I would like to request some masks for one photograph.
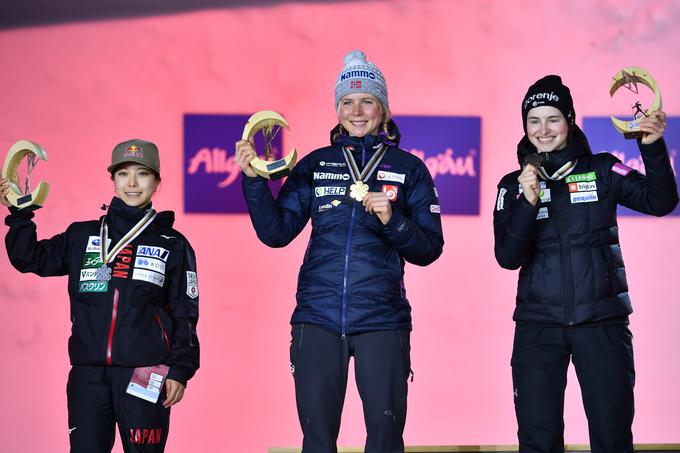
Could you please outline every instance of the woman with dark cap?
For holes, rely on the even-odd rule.
[[[68,288],[71,305],[72,332],[69,342],[70,371],[67,386],[69,437],[72,453],[109,453],[114,445],[116,423],[125,453],[163,453],[168,434],[170,407],[182,400],[186,384],[199,367],[199,346],[195,328],[198,318],[198,288],[194,253],[187,239],[173,228],[174,212],[158,212],[152,207],[151,200],[160,183],[160,162],[156,144],[142,140],[130,140],[119,144],[113,149],[110,171],[116,196],[112,200],[107,213],[98,220],[72,223],[65,232],[48,239],[37,240],[36,225],[33,221],[35,206],[18,209],[10,206],[6,197],[11,189],[8,179],[0,179],[0,202],[11,209],[5,221],[9,228],[6,238],[6,247],[12,265],[21,272],[31,272],[41,276],[68,276]]]
[[[331,132],[331,145],[311,152],[296,165],[274,201],[265,179],[257,176],[248,163],[258,155],[248,141],[236,142],[236,161],[244,171],[243,187],[252,222],[259,238],[270,247],[284,247],[297,236],[311,217],[312,231],[298,279],[297,304],[292,317],[291,368],[294,376],[298,414],[303,433],[303,452],[335,452],[348,375],[349,357],[354,357],[356,383],[363,405],[367,434],[365,449],[367,453],[404,452],[403,432],[406,415],[407,379],[410,372],[410,352],[411,308],[406,297],[403,281],[405,261],[423,266],[432,262],[441,255],[443,243],[438,200],[431,176],[422,160],[398,148],[399,132],[390,115],[385,79],[376,66],[368,61],[362,51],[348,53],[335,86],[335,104],[339,123]]]
[[[550,75],[539,80],[529,88],[522,105],[522,117],[525,134],[519,143],[517,152],[520,168],[500,180],[494,213],[495,255],[498,262],[505,269],[520,269],[514,316],[516,327],[511,361],[520,452],[564,453],[563,420],[564,396],[568,364],[572,360],[580,383],[593,453],[632,453],[633,390],[635,377],[631,334],[628,328],[628,316],[632,311],[618,236],[616,209],[618,204],[658,217],[670,213],[678,203],[677,189],[663,136],[666,126],[666,114],[658,110],[639,122],[644,135],[638,142],[646,170],[646,176],[628,167],[609,153],[592,154],[587,139],[576,123],[571,93],[558,76]]]

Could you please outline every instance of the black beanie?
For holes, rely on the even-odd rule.
[[[561,78],[556,75],[549,75],[540,79],[530,86],[524,98],[522,105],[522,119],[524,131],[526,132],[526,122],[528,113],[532,108],[540,106],[552,106],[558,109],[564,116],[570,128],[575,124],[575,113],[572,99],[569,88],[563,84]]]

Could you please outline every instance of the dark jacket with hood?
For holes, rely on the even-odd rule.
[[[68,343],[71,365],[115,366],[134,367],[164,364],[170,367],[168,378],[186,384],[199,367],[199,345],[196,333],[198,314],[198,292],[195,257],[189,242],[173,228],[174,212],[160,212],[150,225],[118,254],[109,265],[112,270],[111,281],[96,281],[95,270],[102,265],[100,254],[100,220],[72,223],[66,231],[48,239],[37,241],[33,210],[9,208],[11,212],[4,222],[10,227],[6,237],[6,245],[10,261],[17,270],[44,276],[68,275],[68,288],[71,304],[72,333]],[[106,215],[102,217],[108,226],[111,244],[116,244],[145,214],[144,210],[128,206],[117,197],[112,200]]]
[[[343,335],[365,331],[411,329],[411,308],[407,299],[403,282],[405,261],[423,266],[435,261],[442,253],[443,241],[438,200],[432,179],[424,163],[418,158],[398,148],[398,130],[397,140],[387,140],[384,135],[355,138],[340,135],[330,146],[312,151],[297,164],[274,201],[265,178],[243,176],[243,189],[253,225],[260,240],[270,247],[284,247],[297,236],[311,217],[312,231],[299,274],[296,299],[297,303],[291,322],[316,324]],[[361,203],[350,198],[351,177],[341,149],[348,146],[360,168],[382,146],[388,146],[383,158],[375,173],[366,181],[372,191],[391,190],[393,215],[385,226],[376,216],[367,213]]]
[[[499,184],[494,215],[495,255],[499,264],[506,269],[520,269],[514,321],[564,326],[598,323],[625,322],[632,310],[618,235],[616,209],[619,204],[643,213],[660,216],[670,213],[678,203],[677,187],[664,140],[660,139],[649,145],[639,144],[646,171],[646,176],[624,165],[610,153],[592,154],[586,137],[577,126],[572,126],[572,134],[568,146],[563,150],[546,153],[548,159],[543,165],[549,175],[569,161],[578,161],[567,176],[559,180],[541,180],[541,197],[536,206],[532,206],[522,194],[518,179],[521,169],[504,176]],[[526,157],[537,151],[525,135],[518,145],[517,155],[521,167]]]

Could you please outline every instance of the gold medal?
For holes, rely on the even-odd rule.
[[[362,202],[363,198],[368,194],[369,190],[369,186],[360,180],[350,186],[350,197],[354,199],[359,202]]]

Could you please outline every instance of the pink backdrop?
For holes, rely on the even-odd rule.
[[[346,51],[361,47],[386,75],[394,114],[481,115],[482,121],[481,216],[443,218],[446,243],[443,256],[427,269],[407,266],[407,282],[414,318],[412,361],[416,380],[410,385],[409,416],[405,434],[407,444],[516,444],[510,366],[516,272],[500,270],[493,258],[492,215],[498,179],[516,166],[515,145],[521,135],[520,101],[529,83],[548,73],[558,73],[571,88],[578,115],[609,115],[608,82],[618,68],[632,64],[650,68],[663,90],[664,107],[669,114],[680,115],[677,67],[680,55],[680,2],[612,0],[570,2],[407,0],[321,4],[292,4],[0,31],[0,100],[0,147],[8,148],[17,139],[28,138],[43,144],[51,159],[39,169],[53,187],[46,207],[37,216],[41,238],[63,231],[71,221],[99,217],[99,206],[114,194],[106,170],[112,145],[131,136],[154,140],[161,148],[164,182],[155,202],[158,207],[177,211],[177,227],[190,238],[198,256],[201,309],[202,368],[189,386],[184,400],[173,412],[168,452],[261,452],[273,445],[300,445],[288,355],[289,317],[294,304],[294,285],[309,231],[285,249],[271,250],[258,242],[246,215],[184,215],[182,203],[182,113],[248,113],[267,108],[282,111],[293,128],[295,144],[303,153],[325,144],[334,120],[332,87]],[[66,346],[70,328],[65,278],[44,279],[15,272],[2,252],[0,354],[2,358],[0,428],[4,452],[67,451],[65,384],[68,368]],[[635,442],[679,442],[680,307],[677,299],[680,219],[626,218],[619,222],[635,312],[632,318],[637,368]],[[587,430],[576,379],[572,373],[567,394],[565,439],[569,443],[587,443]],[[347,398],[340,438],[341,445],[362,445],[363,427],[360,404],[353,383]]]

